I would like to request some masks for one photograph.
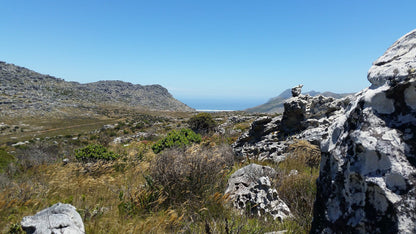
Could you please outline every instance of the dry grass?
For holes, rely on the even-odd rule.
[[[223,145],[212,147],[202,147],[195,145],[185,150],[177,149],[167,150],[156,157],[150,168],[150,177],[154,180],[155,184],[160,186],[163,191],[167,196],[167,201],[170,205],[177,204],[181,204],[186,201],[196,200],[206,194],[225,190],[224,186],[223,179],[233,164],[234,158],[230,147]]]
[[[302,165],[307,165],[307,166],[316,168],[319,167],[321,157],[321,153],[318,146],[310,144],[308,141],[304,140],[297,140],[292,144],[290,145],[288,150],[289,154],[289,158],[294,158],[295,160],[290,161],[290,160],[287,162],[297,162],[301,164]]]
[[[61,119],[57,118],[41,119],[25,118],[27,119],[12,120],[4,121],[4,123],[11,125],[21,125],[28,126],[23,128],[23,132],[19,131],[15,132],[6,133],[0,136],[0,145],[10,142],[14,143],[15,142],[29,140],[35,138],[40,138],[51,137],[59,135],[73,135],[84,134],[101,127],[106,124],[112,124],[121,120],[119,119],[111,119],[103,117],[101,118],[84,118],[77,118]]]
[[[313,204],[316,194],[316,180],[319,175],[320,152],[317,146],[311,144],[306,141],[301,140],[296,142],[289,147],[289,154],[285,161],[281,162],[278,167],[279,177],[278,175],[277,185],[279,197],[282,198],[291,210],[294,216],[294,220],[298,225],[302,227],[302,232],[307,233],[310,229],[313,213]]]
[[[111,233],[128,233],[129,229],[129,225],[126,226],[125,219],[120,217],[118,207],[120,203],[119,196],[120,192],[134,188],[139,188],[144,184],[143,173],[148,167],[149,163],[133,164],[127,163],[126,168],[122,171],[118,170],[118,165],[124,163],[122,158],[116,162],[91,164],[71,163],[65,165],[58,163],[47,165],[39,165],[31,167],[24,172],[20,174],[6,185],[0,189],[0,217],[0,226],[3,227],[0,232],[4,233],[11,224],[19,222],[24,215],[32,215],[40,210],[49,206],[57,202],[69,203],[75,206],[82,217],[84,221],[87,233],[100,233],[100,230],[107,230]],[[133,149],[131,153],[125,161],[132,162],[137,161],[133,152],[137,149]],[[130,147],[135,148],[140,148],[138,145]],[[144,157],[153,157],[147,155]]]
[[[314,181],[317,171],[306,155],[315,155],[316,148],[299,141],[292,149],[293,155],[279,165],[280,180],[275,183],[281,186],[279,193],[296,215],[296,219],[282,222],[259,219],[254,217],[242,215],[229,207],[228,196],[223,194],[228,177],[231,173],[244,165],[233,161],[233,155],[226,143],[230,139],[217,134],[206,136],[200,145],[196,145],[185,150],[170,150],[155,156],[151,148],[154,139],[138,142],[133,141],[126,146],[118,144],[108,144],[109,149],[123,156],[113,162],[101,162],[86,164],[73,161],[73,150],[89,143],[110,142],[113,138],[108,136],[110,131],[83,135],[76,141],[72,141],[72,137],[63,137],[53,138],[48,141],[32,142],[27,146],[15,150],[17,162],[6,168],[4,173],[0,173],[0,233],[6,233],[12,225],[20,222],[23,216],[31,215],[58,202],[69,203],[75,206],[83,219],[87,233],[238,233],[261,233],[286,229],[291,233],[306,233],[310,211],[308,205],[312,206],[310,199],[314,191]],[[162,135],[170,128],[175,128],[184,123],[191,113],[146,112],[146,115],[130,110],[120,110],[116,109],[107,112],[105,121],[115,121],[125,117],[125,125],[116,131],[119,135],[126,129],[133,133],[137,122],[147,123],[139,131],[152,131]],[[299,171],[298,177],[288,176],[292,168]],[[64,156],[71,159],[70,163],[63,165],[61,160]],[[236,113],[221,113],[214,116],[221,117]],[[67,134],[77,134],[79,130],[75,129]],[[50,134],[66,134],[62,130]],[[82,141],[83,137],[88,137],[87,143]],[[49,144],[56,140],[59,145]],[[63,124],[68,127],[71,120]],[[301,212],[306,214],[302,220]],[[96,127],[101,128],[101,122]],[[89,137],[96,136],[95,140]]]

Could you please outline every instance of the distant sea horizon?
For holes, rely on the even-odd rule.
[[[248,108],[254,107],[265,103],[268,100],[258,99],[226,99],[228,98],[220,99],[197,99],[183,98],[179,98],[178,100],[195,109],[198,111],[210,112],[225,111],[239,111],[244,110]]]

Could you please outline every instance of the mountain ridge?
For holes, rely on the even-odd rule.
[[[292,97],[291,89],[286,89],[281,93],[277,96],[269,99],[266,103],[250,108],[244,110],[244,111],[252,113],[283,113],[284,108],[283,106],[285,101],[291,97]],[[313,90],[306,92],[302,94],[313,96],[317,96],[320,95],[328,97],[333,97],[338,99],[350,95],[354,94],[352,93],[342,93],[340,94],[327,91],[323,92],[318,92]]]
[[[190,107],[174,98],[163,86],[157,84],[153,85],[145,85],[135,84],[118,80],[100,81],[84,84],[72,81],[68,81],[49,75],[45,75],[26,68],[0,61],[0,104],[2,115],[14,114],[17,112],[24,112],[30,115],[42,114],[42,112],[48,112],[71,107],[96,107],[100,105],[106,105],[154,110],[181,111],[194,111]]]

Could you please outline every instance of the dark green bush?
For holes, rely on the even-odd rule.
[[[75,150],[75,156],[78,160],[82,161],[86,161],[107,160],[112,160],[116,159],[120,156],[119,155],[115,153],[110,151],[105,147],[101,145],[96,144],[92,144],[83,148]]]
[[[166,137],[162,139],[155,143],[152,147],[153,150],[156,154],[167,148],[178,147],[183,147],[189,145],[193,143],[200,143],[201,141],[201,136],[198,134],[189,129],[182,129],[180,130],[174,130],[170,131]]]
[[[205,134],[210,132],[214,130],[216,126],[216,124],[211,115],[212,114],[206,113],[200,113],[196,115],[195,115],[189,119],[188,123],[190,128],[197,133]]]

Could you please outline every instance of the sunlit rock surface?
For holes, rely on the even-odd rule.
[[[21,222],[21,226],[26,233],[37,234],[50,234],[54,233],[73,234],[85,234],[84,225],[80,215],[76,210],[74,206],[67,204],[58,203],[43,210],[32,216],[25,216]]]
[[[292,144],[294,139],[303,139],[317,145],[328,136],[328,128],[332,122],[342,114],[350,102],[352,97],[349,96],[341,99],[336,99],[332,97],[318,96],[312,96],[299,94],[298,96],[288,99],[284,105],[285,109],[283,115],[272,118],[267,116],[261,117],[254,121],[247,132],[243,133],[233,145],[233,150],[240,159],[253,158],[260,160],[268,160],[276,162],[282,161],[285,157],[289,145]]]
[[[311,233],[416,233],[416,127],[416,74],[413,68],[416,60],[416,32],[412,31],[401,38],[396,42],[377,60],[369,71],[368,78],[372,86],[355,95],[353,102],[336,120],[329,128],[328,137],[321,145],[322,157],[319,178],[317,182],[318,190],[314,208],[314,217]]]
[[[238,170],[232,175],[228,181],[228,186],[225,193],[229,195],[232,202],[235,207],[243,212],[248,211],[252,214],[259,216],[269,215],[276,219],[282,220],[292,216],[292,215],[288,207],[279,197],[276,189],[272,188],[270,180],[276,176],[275,170],[270,167],[255,164],[251,164]]]

